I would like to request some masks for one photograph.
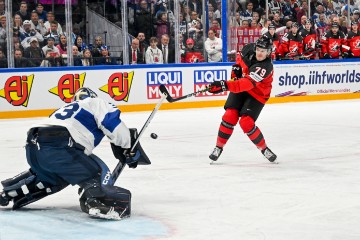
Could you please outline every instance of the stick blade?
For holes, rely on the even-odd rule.
[[[166,87],[164,86],[166,85],[161,84],[159,88],[160,92],[165,95],[166,95],[166,97],[167,101],[171,103],[172,101],[173,103],[173,100],[168,91]]]

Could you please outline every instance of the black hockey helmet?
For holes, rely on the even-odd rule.
[[[264,35],[262,36],[256,41],[255,46],[261,48],[269,50],[271,50],[273,46],[273,44],[272,40]]]
[[[73,97],[73,101],[77,101],[85,99],[89,97],[92,98],[97,98],[97,94],[89,88],[85,87],[81,87],[83,88],[79,88],[75,93]]]

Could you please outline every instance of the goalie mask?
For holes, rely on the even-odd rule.
[[[73,101],[78,101],[83,100],[89,97],[92,98],[97,98],[97,94],[89,88],[85,87],[81,88],[79,88],[75,93],[73,97]]]

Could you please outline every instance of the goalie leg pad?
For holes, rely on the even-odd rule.
[[[113,211],[117,212],[120,217],[128,216],[131,212],[131,194],[129,190],[115,186],[105,185],[101,185],[98,179],[93,179],[80,184],[79,194],[80,196],[80,206],[82,211],[90,214],[95,209],[104,215],[113,214]]]
[[[45,197],[61,190],[67,186],[52,186],[49,184],[44,182],[38,181],[36,176],[29,170],[24,172],[23,172],[13,178],[7,179],[1,182],[4,188],[2,195],[2,199],[6,199],[14,202],[13,207],[14,210],[22,207]]]

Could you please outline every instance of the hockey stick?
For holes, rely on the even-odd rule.
[[[175,98],[171,97],[165,85],[160,85],[159,89],[162,94],[166,95],[166,98],[168,102],[173,103],[171,102],[176,102],[190,97],[195,96],[200,93],[206,92],[211,89],[209,88],[211,87],[207,87],[204,89],[191,93],[178,98]]]
[[[163,94],[160,100],[155,107],[148,118],[145,123],[141,129],[139,134],[135,142],[131,148],[130,152],[132,152],[135,148],[135,147],[138,143],[141,137],[153,118],[156,112],[157,112],[165,98],[166,98],[166,95]],[[120,160],[114,169],[111,175],[111,179],[113,184],[114,184],[122,172],[126,165],[125,163],[123,164]]]

